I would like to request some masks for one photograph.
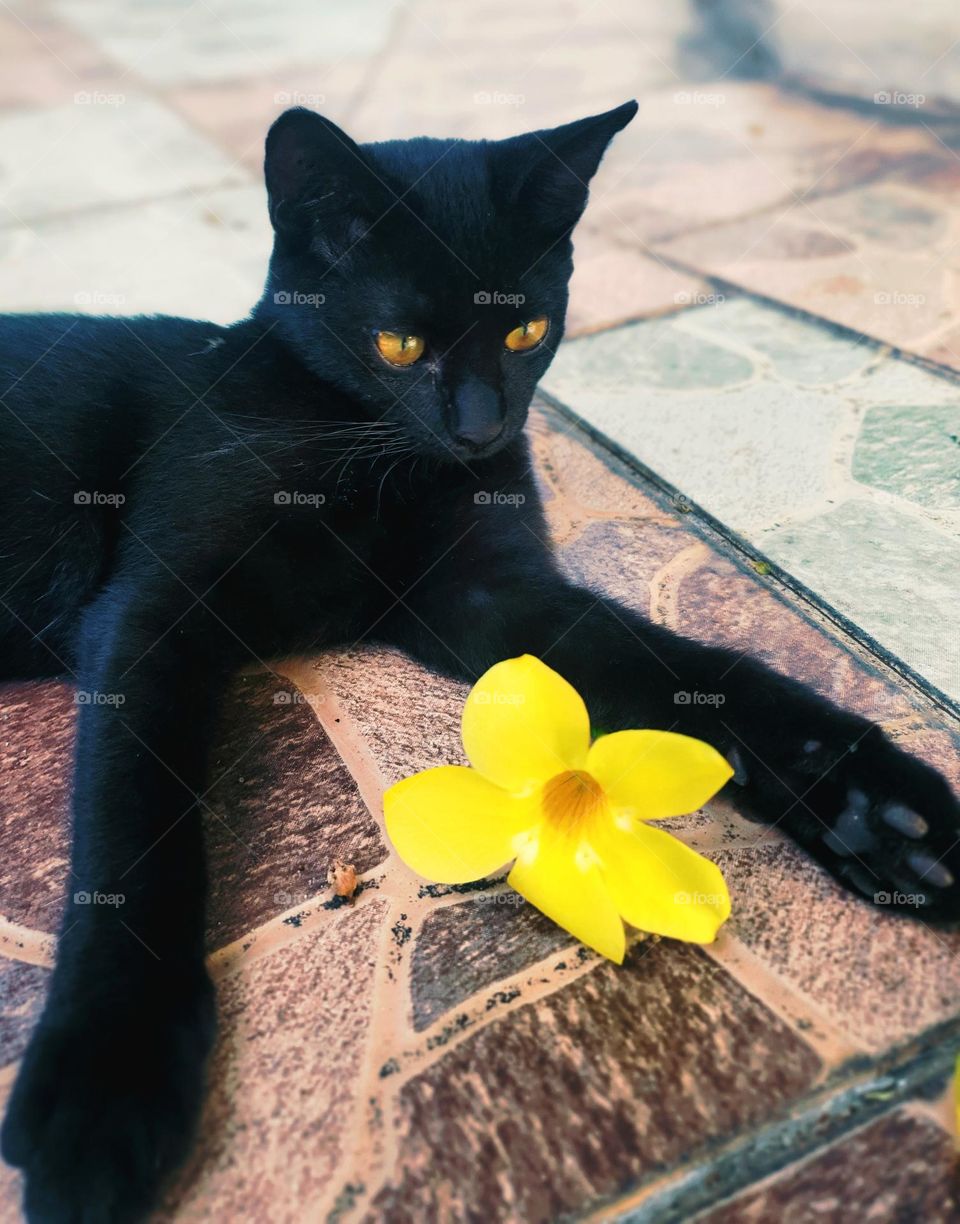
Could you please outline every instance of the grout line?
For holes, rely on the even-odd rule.
[[[593,442],[609,451],[664,498],[675,500],[683,495],[693,512],[688,516],[692,526],[716,548],[718,541],[724,546],[717,549],[723,557],[732,549],[740,566],[752,568],[755,563],[763,563],[769,574],[807,608],[800,609],[810,621],[810,609],[841,631],[836,637],[848,647],[854,644],[870,656],[872,665],[892,672],[926,701],[936,706],[953,720],[960,720],[960,702],[950,697],[795,576],[767,556],[758,548],[650,468],[624,446],[582,417],[567,403],[540,387],[537,393],[564,416],[578,425]],[[813,624],[824,631],[814,618]]]

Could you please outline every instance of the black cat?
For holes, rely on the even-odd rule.
[[[204,867],[200,825],[208,733],[218,697],[232,671],[247,660],[365,640],[399,646],[427,666],[471,681],[494,662],[526,651],[543,657],[583,693],[600,727],[671,727],[711,741],[735,763],[742,802],[757,819],[785,828],[839,879],[870,898],[878,890],[925,895],[925,918],[960,915],[959,806],[938,774],[895,749],[878,729],[748,659],[686,640],[563,578],[552,557],[522,429],[533,393],[563,334],[574,227],[606,145],[637,111],[634,102],[593,118],[495,143],[422,139],[360,146],[324,118],[300,109],[286,112],[267,135],[266,178],[275,242],[266,292],[249,319],[228,328],[176,318],[95,319],[62,315],[8,316],[0,327],[3,463],[0,563],[0,633],[4,675],[70,674],[80,697],[74,796],[74,847],[69,892],[123,893],[123,908],[68,902],[49,997],[19,1074],[2,1132],[3,1156],[26,1171],[25,1209],[31,1222],[120,1222],[141,1217],[190,1146],[214,1029],[214,997],[204,962]],[[724,706],[674,703],[679,690],[724,693]]]

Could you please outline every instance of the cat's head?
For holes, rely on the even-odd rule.
[[[359,145],[327,119],[305,109],[288,110],[273,124],[266,141],[265,173],[275,240],[266,291],[258,309],[312,372],[350,395],[369,417],[398,423],[414,449],[443,458],[481,458],[501,448],[522,429],[536,384],[547,368],[563,332],[572,257],[570,233],[586,205],[588,185],[612,136],[635,116],[635,101],[560,127],[496,141],[418,139]]]

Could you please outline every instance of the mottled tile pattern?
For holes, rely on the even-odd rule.
[[[932,1122],[903,1110],[890,1114],[764,1182],[760,1186],[694,1218],[693,1224],[762,1224],[773,1219],[791,1224],[817,1220],[818,1224],[840,1224],[851,1219],[875,1221],[923,1220],[927,1224],[951,1224],[960,1214],[955,1181],[955,1154],[949,1136]]]
[[[538,1004],[525,1007],[465,1043],[436,1068],[411,1081],[401,1092],[402,1147],[398,1172],[375,1198],[368,1218],[403,1222],[437,1218],[527,1221],[542,1224],[577,1209],[586,1198],[611,1196],[694,1153],[713,1138],[729,1136],[770,1116],[810,1086],[819,1069],[816,1057],[800,1040],[697,950],[665,944],[639,946],[620,971],[604,966]]]
[[[715,301],[668,319],[656,319],[568,344],[545,378],[545,390],[754,545],[949,696],[960,699],[960,609],[950,593],[960,560],[960,515],[957,504],[960,469],[960,415],[952,382],[916,368],[905,374],[903,363],[867,344],[840,337],[824,327],[749,300],[719,296]]]
[[[50,970],[41,966],[0,958],[0,1067],[5,1067],[19,1058],[25,1049],[29,1035],[40,1014],[45,996]]]
[[[208,911],[208,943],[212,951],[301,901],[328,890],[327,871],[338,860],[352,865],[362,874],[381,862],[387,853],[376,823],[361,800],[355,783],[300,693],[286,682],[269,675],[243,676],[233,687],[211,758],[210,773],[213,785],[204,797],[204,818],[212,886]]]
[[[899,15],[849,0],[772,4],[761,29],[726,21],[726,8],[678,6],[631,0],[519,7],[504,0],[333,3],[191,0],[8,0],[0,16],[0,309],[181,313],[229,323],[258,298],[271,239],[260,172],[265,127],[288,104],[318,108],[361,140],[425,135],[501,137],[639,99],[641,112],[604,159],[578,232],[566,344],[546,383],[570,414],[537,409],[530,424],[535,473],[561,564],[569,575],[694,637],[748,651],[883,724],[891,736],[960,783],[958,725],[781,587],[767,565],[751,566],[699,522],[700,505],[945,692],[959,695],[955,582],[959,528],[957,386],[857,338],[856,332],[960,369],[956,207],[960,185],[950,130],[933,124],[956,108],[956,63],[945,0]],[[960,935],[895,918],[848,897],[799,851],[718,800],[671,829],[725,868],[735,915],[710,951],[640,940],[622,971],[601,963],[495,879],[464,887],[428,887],[398,861],[380,831],[381,790],[414,769],[463,760],[458,726],[466,688],[363,644],[239,677],[225,704],[205,801],[213,887],[208,938],[222,1015],[200,1143],[158,1215],[159,1220],[536,1221],[616,1215],[620,1203],[657,1205],[659,1189],[698,1179],[708,1199],[699,1224],[956,1218],[948,1112],[906,1099],[926,1043],[958,1041]],[[66,684],[0,685],[0,1108],[47,987],[64,884],[74,701]],[[855,1130],[839,1095],[883,1061],[897,1097],[877,1121]],[[843,1133],[798,1160],[788,1138],[795,1118],[831,1107]],[[579,416],[677,490],[664,497],[575,426]],[[325,875],[333,857],[347,858],[362,876],[354,904],[332,897]],[[733,293],[728,282],[855,329],[852,338]],[[735,79],[741,54],[751,66],[774,54],[795,88]],[[18,1218],[19,1177],[0,1166],[0,1218]],[[719,1152],[732,1153],[736,1185],[712,1176]],[[741,1152],[772,1152],[764,1179]],[[828,105],[829,95],[856,96],[861,110]]]
[[[0,222],[34,222],[40,218],[86,208],[98,208],[181,192],[227,185],[244,179],[210,141],[192,131],[175,113],[146,96],[127,92],[81,97],[51,111],[26,111],[0,118],[0,142],[5,153],[0,161]],[[103,165],[110,165],[110,175],[102,173]],[[70,183],[69,194],[65,194],[64,184]]]
[[[87,212],[0,228],[0,262],[7,272],[0,284],[0,310],[63,310],[80,313],[127,315],[162,313],[229,323],[246,315],[261,293],[272,241],[262,186],[243,186],[160,199],[111,213],[109,227],[97,212]]]
[[[463,904],[440,909],[428,916],[416,940],[411,965],[411,984],[414,1027],[419,1031],[483,988],[571,945],[570,937],[510,889],[503,891],[493,890]]]
[[[58,683],[10,683],[0,686],[0,916],[16,924],[46,932],[56,931],[59,921],[68,857],[69,785],[76,711],[70,686]]]
[[[909,167],[864,187],[770,211],[658,245],[657,252],[701,273],[709,273],[950,366],[960,368],[957,316],[957,201],[960,196],[960,166],[953,151],[939,143]]]

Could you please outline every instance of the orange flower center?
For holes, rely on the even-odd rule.
[[[606,807],[606,801],[602,788],[590,774],[580,770],[570,770],[555,776],[545,784],[541,797],[542,809],[547,819],[557,831],[569,835],[581,833],[586,825]]]

